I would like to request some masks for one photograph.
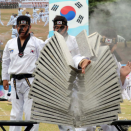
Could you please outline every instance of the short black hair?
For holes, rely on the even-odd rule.
[[[53,19],[55,20],[51,20],[54,22],[54,25],[57,25],[57,21],[62,21],[62,25],[63,24],[67,26],[67,20],[64,16],[56,15],[57,16]]]
[[[117,38],[117,34],[115,30],[116,29],[110,28],[109,27],[105,29],[101,32],[101,36],[104,36],[108,38]]]

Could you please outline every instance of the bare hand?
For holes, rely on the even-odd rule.
[[[131,72],[131,62],[128,62],[126,66],[122,66],[120,70],[120,76],[122,84],[123,85],[127,75]]]
[[[85,59],[82,63],[81,66],[83,75],[84,73],[85,75],[85,68],[92,62],[89,60]]]
[[[8,90],[9,89],[9,85],[7,80],[3,80],[3,86],[5,90]]]

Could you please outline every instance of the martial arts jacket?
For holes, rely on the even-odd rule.
[[[24,56],[22,58],[18,56],[19,51],[18,48],[17,41],[17,37],[10,40],[9,40],[5,46],[3,53],[2,64],[2,80],[10,80],[10,74],[32,74],[36,66],[35,63],[38,58],[40,51],[43,47],[45,45],[44,41],[41,40],[33,36],[31,36],[25,48],[24,52]]]
[[[18,10],[18,16],[22,15],[22,12],[25,10]]]
[[[18,34],[17,29],[12,29],[12,38],[18,37],[17,36]]]

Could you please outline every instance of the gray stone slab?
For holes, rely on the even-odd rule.
[[[50,111],[52,113],[56,114],[63,115],[71,119],[73,119],[73,113],[72,115],[69,111],[68,113],[63,111],[64,110],[59,110],[58,108],[54,108],[48,107],[44,105],[42,105],[42,104],[38,102],[34,102],[32,105],[32,110],[37,110],[35,111],[41,112],[45,110],[46,111]]]
[[[120,104],[120,100],[119,97],[115,97],[117,98],[115,101],[111,101],[109,100],[108,103],[105,103],[105,104],[103,103],[105,105],[98,106],[94,108],[88,109],[88,110],[84,110],[84,113],[90,113],[90,112],[95,111],[95,112],[98,111],[102,109],[104,110],[105,108],[107,108],[107,107],[112,107],[112,105],[114,105],[114,104]],[[118,100],[117,99],[118,99]],[[110,102],[109,102],[110,101]]]
[[[70,52],[66,43],[62,35],[61,36],[58,32],[54,32],[54,36],[55,36],[58,42],[63,53],[65,59],[68,65],[70,65],[74,67],[74,63]]]
[[[31,85],[34,86],[32,87],[36,89],[32,89],[30,90],[32,91],[30,95],[34,95],[33,96],[36,94],[40,95],[41,93],[41,96],[46,97],[44,98],[52,100],[53,103],[53,101],[57,102],[62,105],[65,106],[69,107],[70,103],[70,101],[68,101],[68,102],[63,99],[64,97],[62,99],[61,95],[57,94],[57,95],[53,93],[52,93],[49,91],[47,91],[44,89],[39,88],[39,85]]]
[[[103,110],[103,109],[96,112],[92,112],[84,114],[83,112],[83,114],[80,118],[80,119],[84,119],[85,115],[87,117],[94,116],[106,113],[113,111],[118,111],[119,114],[121,112],[120,107],[121,106],[117,104],[115,105],[110,106],[112,107],[108,107]]]
[[[100,45],[101,35],[98,33],[96,32],[88,36],[88,40],[96,57],[98,57],[98,54]]]
[[[76,37],[76,39],[80,52],[81,55],[84,56],[88,56],[89,58],[94,56],[94,54],[93,54],[91,46],[88,41],[86,30],[83,30],[83,31],[79,33]]]

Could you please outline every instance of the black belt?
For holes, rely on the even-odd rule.
[[[20,74],[18,75],[12,74],[12,76],[14,79],[13,80],[14,86],[16,93],[16,99],[20,99],[19,98],[17,94],[16,87],[16,79],[21,80],[21,79],[25,79],[29,87],[31,87],[31,85],[28,79],[28,78],[35,77],[31,74]]]

